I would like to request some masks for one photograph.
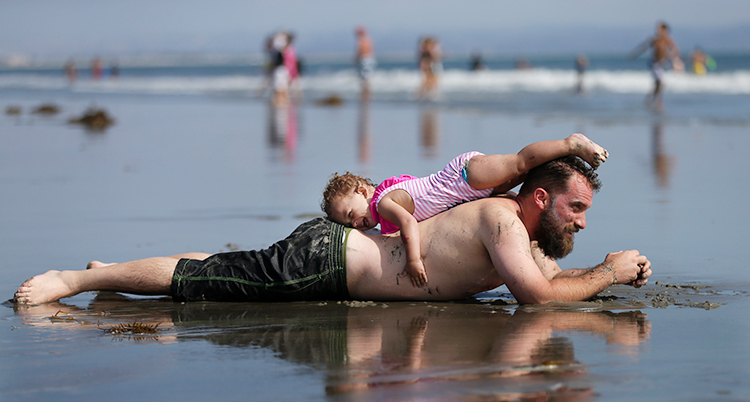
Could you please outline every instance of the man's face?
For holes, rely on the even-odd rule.
[[[569,191],[554,196],[541,213],[536,231],[537,244],[546,256],[556,259],[563,258],[572,252],[574,243],[574,233],[586,227],[585,211],[592,205],[593,191],[585,180],[577,174],[569,180]]]
[[[365,230],[371,229],[377,225],[370,213],[370,207],[366,195],[366,190],[358,191],[361,187],[347,194],[337,196],[331,203],[331,209],[330,218],[334,221],[348,227],[352,227],[356,229]]]

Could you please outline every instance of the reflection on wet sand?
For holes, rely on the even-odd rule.
[[[62,324],[48,318],[60,310],[73,319],[111,323],[140,321],[160,324],[159,342],[207,341],[217,346],[255,349],[259,347],[273,351],[274,356],[325,372],[325,391],[330,395],[373,393],[388,399],[419,395],[426,398],[449,395],[453,398],[472,398],[587,397],[593,395],[585,364],[576,360],[571,335],[590,334],[629,353],[639,354],[641,344],[650,337],[650,323],[641,311],[614,312],[565,310],[564,306],[554,311],[527,309],[508,310],[499,306],[474,303],[200,303],[176,304],[169,301],[149,299],[131,300],[123,296],[101,293],[85,309],[57,303],[34,307],[21,307],[17,311],[25,323],[33,326]],[[97,329],[95,325],[61,325],[76,330]]]
[[[440,130],[439,109],[432,107],[426,107],[421,110],[420,119],[420,143],[422,147],[423,156],[430,158],[438,155],[438,148],[440,141]]]
[[[669,179],[674,161],[674,158],[666,153],[664,142],[663,125],[663,121],[660,119],[656,119],[652,125],[652,155],[654,171],[659,188],[669,188]]]
[[[370,107],[369,98],[363,94],[360,104],[358,123],[357,131],[359,164],[366,164],[370,161],[371,153],[370,117]]]
[[[276,149],[283,150],[284,159],[288,162],[294,161],[298,137],[298,120],[297,107],[293,101],[283,106],[276,106],[272,103],[268,103],[268,144],[271,149]]]

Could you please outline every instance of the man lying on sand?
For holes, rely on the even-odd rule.
[[[369,235],[320,218],[304,223],[285,239],[264,250],[232,252],[213,255],[194,253],[114,264],[90,263],[88,269],[80,271],[52,271],[33,277],[20,286],[14,297],[16,303],[41,304],[87,291],[101,290],[150,295],[169,295],[176,301],[279,301],[356,299],[361,300],[450,300],[461,299],[505,284],[521,304],[587,300],[613,284],[645,285],[651,273],[650,262],[635,249],[608,254],[604,262],[592,268],[561,271],[555,260],[572,252],[574,233],[586,227],[585,212],[591,205],[594,192],[601,186],[595,172],[577,157],[565,157],[544,164],[530,171],[517,197],[499,196],[465,203],[419,223],[421,251],[424,265],[431,275],[426,287],[417,288],[399,277],[407,262],[403,243],[398,235]]]

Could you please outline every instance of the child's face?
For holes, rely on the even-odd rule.
[[[336,197],[331,203],[331,209],[330,218],[334,221],[349,227],[362,230],[370,229],[378,225],[372,218],[366,190],[362,187],[358,189],[352,190],[350,193]]]

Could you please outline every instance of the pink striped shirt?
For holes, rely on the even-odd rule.
[[[399,230],[397,226],[379,215],[377,207],[381,199],[388,193],[396,189],[402,189],[408,192],[415,204],[415,210],[413,215],[417,221],[421,221],[453,207],[461,203],[487,197],[491,194],[494,189],[477,190],[471,187],[465,180],[463,171],[470,159],[477,155],[483,155],[478,152],[469,152],[454,158],[443,170],[429,176],[420,178],[404,175],[387,179],[377,187],[373,196],[370,209],[373,219],[380,223],[382,234],[394,233]]]

